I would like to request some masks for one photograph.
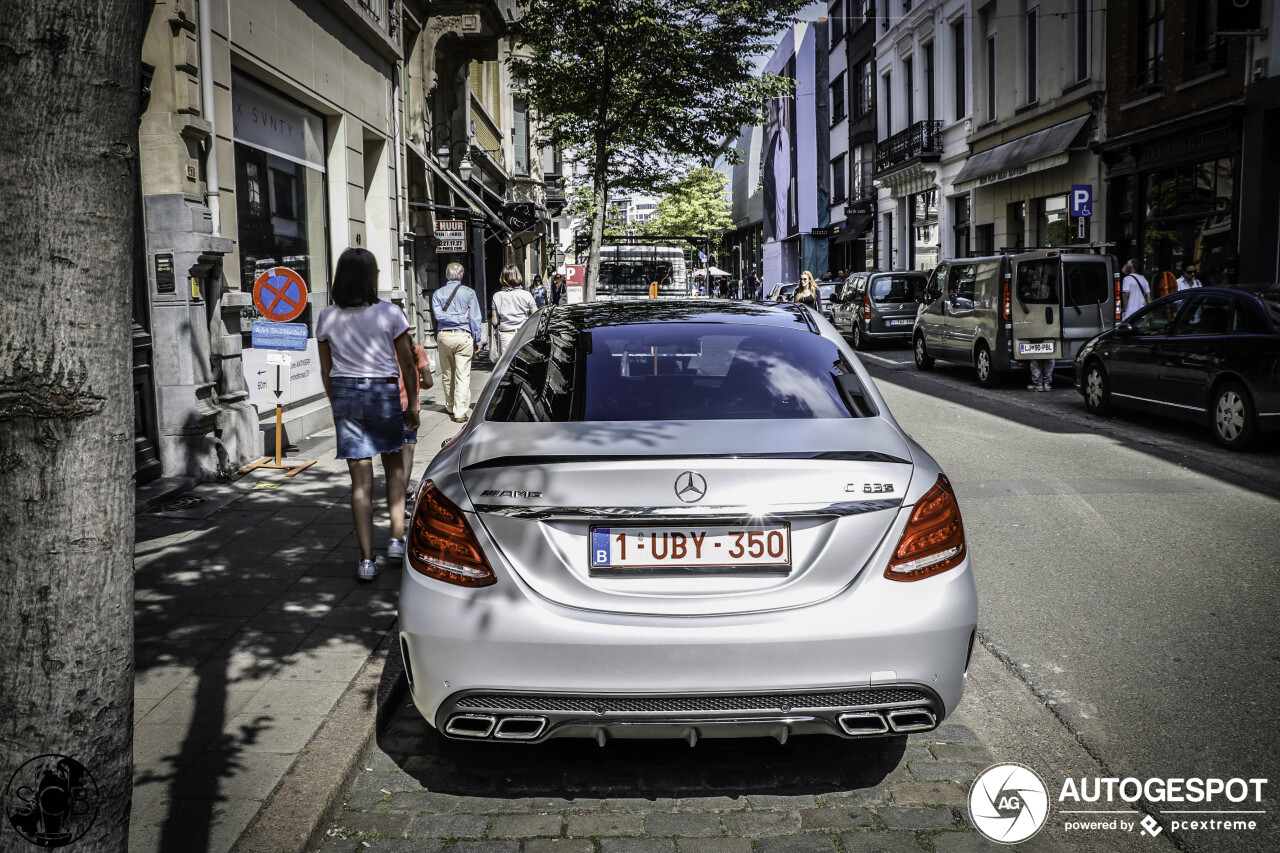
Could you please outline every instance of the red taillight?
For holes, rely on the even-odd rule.
[[[1114,302],[1115,304],[1115,319],[1118,323],[1123,317],[1122,308],[1122,289],[1121,278],[1118,273],[1113,275]]]
[[[479,587],[496,583],[496,578],[479,545],[468,522],[460,509],[450,501],[428,480],[421,488],[414,511],[407,543],[409,565],[415,570],[430,577],[460,586]]]
[[[1004,277],[1002,288],[1002,317],[1006,322],[1011,320],[1011,285],[1010,276],[1007,272]]]
[[[885,572],[887,578],[900,581],[912,581],[936,575],[957,566],[964,560],[967,550],[960,511],[951,486],[945,475],[940,475],[936,483],[917,503]]]
[[[869,295],[864,293],[863,300],[863,319],[870,320],[872,316],[872,307]]]

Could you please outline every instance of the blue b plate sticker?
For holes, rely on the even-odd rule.
[[[592,566],[610,566],[610,528],[594,528],[592,532]]]

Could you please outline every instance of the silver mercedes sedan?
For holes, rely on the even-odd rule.
[[[957,706],[965,686],[976,626],[977,598],[961,515],[950,484],[936,462],[897,425],[865,370],[836,330],[806,306],[697,300],[582,304],[544,308],[524,326],[494,371],[467,426],[432,460],[417,491],[400,598],[401,648],[414,702],[428,723],[451,738],[537,742],[556,737],[685,739],[826,734],[851,739],[933,730]]]

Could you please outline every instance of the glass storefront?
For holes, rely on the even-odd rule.
[[[1069,216],[1069,195],[1063,194],[1039,198],[1034,201],[1037,217],[1037,247],[1055,247],[1089,243],[1091,239],[1091,217],[1083,217],[1079,219]]]
[[[1145,200],[1143,251],[1149,267],[1178,273],[1185,264],[1194,263],[1198,266],[1198,277],[1206,284],[1226,283],[1234,280],[1233,224],[1231,203],[1234,191],[1234,157],[1224,157],[1145,173],[1141,176]]]
[[[910,196],[908,200],[909,226],[908,242],[910,254],[908,269],[931,270],[936,267],[939,259],[938,206],[939,191],[935,188]]]
[[[327,254],[323,118],[238,74],[233,80],[237,230],[241,289],[250,291],[258,274],[277,265],[292,268],[304,278],[311,294],[306,311],[295,322],[306,323],[314,333],[314,319],[327,301],[329,267]],[[260,315],[250,305],[244,311],[245,345],[251,321]]]

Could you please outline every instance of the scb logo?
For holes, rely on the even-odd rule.
[[[969,806],[975,827],[988,839],[1002,844],[1015,844],[1029,839],[1042,828],[1048,816],[1049,800],[1047,789],[1043,781],[1032,769],[1020,764],[1007,763],[992,766],[979,775],[970,789]]]

